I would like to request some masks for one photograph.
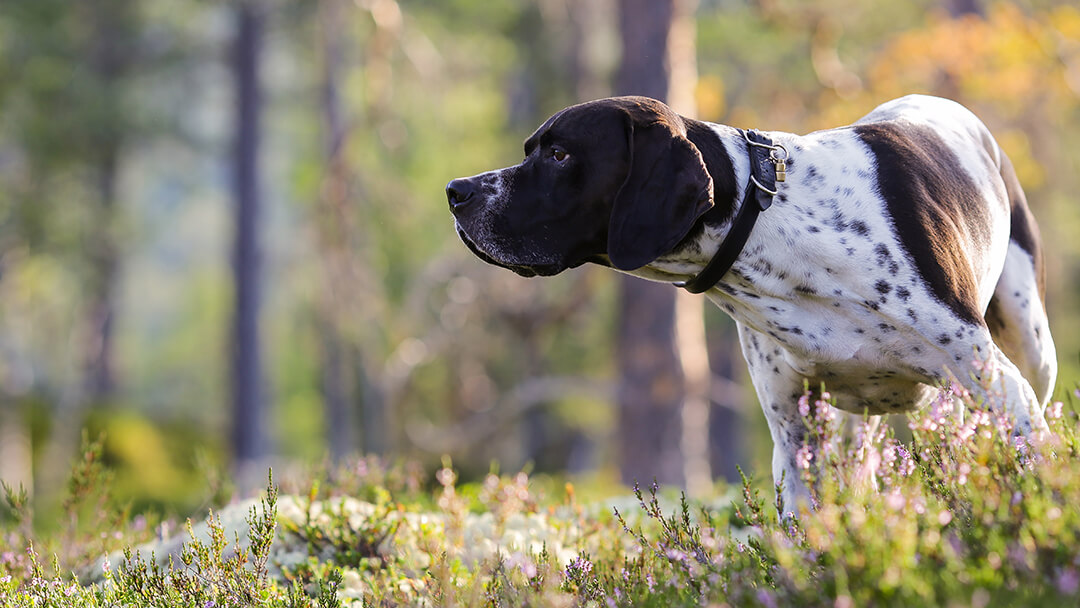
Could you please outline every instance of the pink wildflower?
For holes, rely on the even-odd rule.
[[[445,487],[453,485],[455,482],[457,477],[453,470],[445,466],[436,473],[436,478],[439,483]]]
[[[925,499],[920,496],[916,496],[912,501],[912,506],[914,510],[917,514],[922,515],[926,513],[926,508]]]
[[[1061,419],[1063,414],[1063,403],[1060,401],[1055,401],[1050,404],[1047,408],[1046,417],[1055,420]]]
[[[1000,413],[995,418],[995,426],[1000,433],[1004,435],[1010,435],[1013,428],[1013,422],[1006,413]]]
[[[808,470],[810,467],[810,463],[813,458],[813,453],[811,447],[808,445],[804,445],[796,452],[796,463],[798,467],[804,470]]]
[[[817,400],[814,404],[815,412],[815,419],[819,422],[826,423],[835,420],[836,416],[835,412],[828,400],[830,396],[828,392],[824,392],[821,399]]]
[[[861,458],[861,463],[856,472],[856,479],[863,483],[872,484],[876,476],[881,460],[881,455],[875,450],[871,449],[863,453],[866,455]]]
[[[961,427],[956,434],[957,443],[965,443],[975,435],[976,431],[976,426],[972,422]]]
[[[905,506],[906,502],[905,498],[899,490],[895,489],[886,496],[886,504],[892,511],[900,511]]]
[[[810,411],[809,394],[803,394],[798,401],[798,410],[801,416],[805,418],[809,415]]]

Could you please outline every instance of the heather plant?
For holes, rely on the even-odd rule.
[[[838,606],[927,605],[1013,606],[1075,605],[1080,587],[1080,554],[1075,541],[1080,531],[1080,512],[1072,507],[1080,497],[1076,461],[1076,421],[1056,402],[1046,410],[1052,434],[1035,443],[1015,440],[1011,421],[997,413],[999,394],[986,385],[987,402],[978,401],[956,383],[949,383],[923,413],[913,415],[908,425],[913,438],[902,443],[890,429],[865,419],[851,434],[841,433],[826,391],[815,400],[808,391],[799,405],[808,429],[808,449],[801,451],[801,470],[816,494],[816,510],[782,514],[744,477],[743,501],[730,512],[730,522],[705,508],[695,518],[685,496],[670,516],[660,508],[655,485],[644,497],[637,491],[643,522],[633,528],[616,512],[625,532],[637,539],[641,552],[612,572],[613,565],[584,554],[566,568],[566,585],[580,600],[623,606],[725,604],[739,606],[828,605]]]
[[[1076,605],[1080,592],[1080,468],[1077,464],[1077,418],[1070,408],[1055,402],[1046,411],[1050,433],[1031,442],[1016,440],[1010,419],[999,415],[993,373],[987,373],[980,400],[953,381],[922,411],[911,416],[900,432],[866,417],[845,431],[826,391],[807,392],[797,405],[807,426],[807,446],[799,455],[800,473],[814,493],[813,509],[781,512],[772,491],[744,476],[740,496],[729,503],[694,501],[656,486],[634,488],[635,505],[613,508],[579,503],[570,484],[563,501],[549,501],[525,473],[501,475],[494,471],[478,482],[463,485],[449,460],[434,474],[434,491],[427,491],[417,469],[366,458],[311,475],[304,493],[280,494],[272,477],[259,499],[225,506],[198,525],[187,524],[187,540],[178,551],[156,542],[109,554],[87,577],[85,556],[109,550],[100,537],[140,538],[121,511],[93,516],[92,525],[75,517],[58,538],[32,542],[24,518],[32,506],[22,493],[8,488],[0,571],[0,606],[199,606],[703,606],[910,606],[915,605],[1024,606]],[[68,512],[80,514],[90,505],[106,505],[94,482],[103,472],[90,441],[73,474]],[[78,546],[55,550],[57,540],[71,537]]]
[[[1047,413],[1053,434],[1036,444],[1014,438],[1011,421],[997,413],[994,400],[1002,397],[991,390],[988,404],[977,400],[953,382],[922,412],[910,417],[911,443],[900,443],[892,432],[865,421],[849,441],[823,426],[817,439],[823,448],[812,454],[820,466],[808,467],[810,458],[803,460],[803,470],[818,492],[817,510],[796,520],[765,520],[764,509],[751,509],[755,540],[745,546],[760,565],[757,592],[727,588],[723,596],[768,605],[832,604],[837,605],[1049,605],[1076,602],[1080,554],[1072,540],[1080,529],[1080,515],[1073,506],[1078,497],[1074,420],[1066,424],[1061,403],[1052,404]],[[819,408],[807,407],[802,412],[815,433],[822,419]],[[864,492],[860,477],[872,479],[879,486],[876,492]]]

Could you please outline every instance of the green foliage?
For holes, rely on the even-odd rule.
[[[66,577],[61,573],[58,559],[54,557],[51,575],[46,573],[32,544],[25,550],[28,558],[25,570],[12,573],[9,564],[0,564],[0,599],[5,607],[69,607],[131,605],[160,607],[201,606],[240,606],[269,605],[293,608],[336,608],[342,605],[335,592],[342,580],[340,570],[327,567],[325,576],[316,580],[311,592],[295,583],[291,585],[270,577],[269,561],[271,547],[276,537],[278,492],[271,476],[259,507],[252,506],[247,517],[248,543],[241,543],[238,535],[231,547],[221,519],[212,513],[209,519],[209,540],[205,542],[197,537],[189,520],[187,529],[191,539],[183,547],[176,564],[171,556],[165,566],[152,557],[148,561],[130,548],[125,550],[123,562],[114,568],[107,557],[101,564],[104,583],[83,587],[74,576]]]
[[[636,508],[617,508],[613,516],[576,503],[570,490],[565,502],[553,504],[536,494],[525,474],[489,476],[480,486],[459,488],[450,463],[436,474],[437,490],[429,496],[375,459],[366,459],[315,477],[304,496],[280,496],[272,478],[259,502],[210,515],[205,537],[188,521],[188,540],[176,557],[153,556],[154,545],[126,549],[120,563],[103,562],[97,567],[103,582],[79,581],[55,556],[47,567],[35,542],[0,555],[0,605],[7,606],[372,606],[395,605],[517,606],[578,605],[649,606],[777,606],[786,605],[897,606],[928,605],[1019,606],[1070,605],[1080,597],[1080,513],[1072,506],[1080,502],[1080,419],[1057,402],[1046,412],[1053,434],[1033,443],[1014,438],[1010,421],[953,386],[910,422],[911,441],[899,441],[891,430],[864,425],[852,435],[839,432],[808,394],[805,420],[820,448],[801,464],[818,506],[798,514],[778,513],[750,479],[743,478],[741,500],[729,505],[665,499],[655,484],[646,491],[635,489]],[[70,491],[78,497],[100,473],[92,443],[74,469]],[[247,509],[245,533],[231,529],[232,511]],[[954,416],[954,399],[968,408],[963,420]],[[22,501],[14,491],[8,502],[15,509]],[[340,493],[371,497],[368,503]]]

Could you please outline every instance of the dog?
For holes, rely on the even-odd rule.
[[[796,403],[807,387],[826,386],[839,410],[870,417],[911,411],[930,401],[945,382],[960,378],[977,397],[988,398],[983,387],[993,384],[1019,435],[1037,436],[1048,427],[1042,414],[1056,381],[1056,356],[1044,305],[1045,274],[1038,229],[1011,163],[984,124],[961,104],[941,98],[912,94],[883,104],[852,125],[801,135],[782,132],[752,132],[683,117],[659,101],[641,97],[608,98],[572,106],[553,115],[525,141],[521,164],[451,181],[445,190],[460,239],[481,259],[525,276],[549,276],[588,262],[700,292],[735,319],[743,353],[774,443],[772,470],[784,509],[812,502],[812,492],[800,479],[795,453],[810,439]]]

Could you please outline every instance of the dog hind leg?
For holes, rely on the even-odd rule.
[[[1041,406],[1045,406],[1050,398],[1055,384],[1057,369],[1056,353],[1039,289],[1034,259],[1015,242],[1010,242],[1004,268],[984,317],[995,342],[1006,357],[1014,363],[1023,377],[1030,383]]]
[[[1039,230],[1027,204],[1026,198],[1011,162],[1004,152],[999,150],[1000,172],[1010,205],[1010,238],[1002,271],[984,317],[996,343],[1030,383],[1041,405],[1045,406],[1052,394],[1057,374],[1056,352],[1048,323],[1043,299],[1045,272],[1040,245]]]

